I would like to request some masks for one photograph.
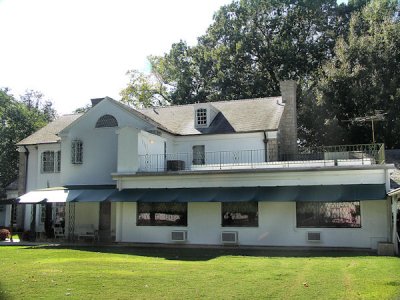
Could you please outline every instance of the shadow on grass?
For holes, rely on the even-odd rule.
[[[7,294],[7,292],[4,288],[4,287],[0,281],[0,300],[11,300],[12,298],[11,296]]]
[[[294,250],[287,248],[269,248],[261,249],[222,247],[210,248],[198,247],[200,248],[188,247],[175,247],[156,245],[158,246],[130,246],[121,245],[109,246],[89,245],[87,246],[44,245],[40,246],[31,246],[23,248],[31,250],[34,249],[41,250],[45,249],[58,250],[70,250],[103,253],[128,255],[150,257],[163,258],[169,260],[196,261],[205,261],[224,256],[235,256],[258,257],[272,258],[273,257],[297,257],[301,258],[308,257],[312,258],[321,257],[346,257],[369,256],[376,254],[368,250],[362,250],[352,251],[340,249],[336,250],[304,249],[298,249]]]

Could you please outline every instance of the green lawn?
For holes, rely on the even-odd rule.
[[[93,248],[27,247],[0,246],[0,299],[188,299],[396,299],[400,297],[400,259],[392,257],[379,257],[363,253],[294,252],[284,251],[256,250],[195,249],[104,247]]]

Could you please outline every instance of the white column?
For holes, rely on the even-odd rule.
[[[118,138],[118,151],[117,168],[117,172],[124,173],[136,173],[139,168],[138,145],[138,138],[140,130],[136,128],[130,127],[125,127],[117,130]]]
[[[4,225],[8,227],[9,226],[10,228],[12,224],[11,223],[11,215],[12,205],[5,205],[5,221]]]
[[[392,241],[394,245],[394,250],[396,255],[399,254],[398,244],[397,233],[397,220],[398,202],[398,197],[399,196],[396,195],[392,196],[392,214],[393,218],[392,233]]]
[[[117,202],[116,205],[116,227],[115,231],[116,235],[116,242],[121,242],[122,240],[123,221],[123,207],[124,203],[122,202]]]

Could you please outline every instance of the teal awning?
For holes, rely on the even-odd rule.
[[[139,189],[127,189],[113,193],[109,196],[108,200],[115,202],[229,202],[256,201],[260,202],[267,201],[296,201],[294,202],[307,201],[338,202],[349,201],[378,200],[384,200],[386,196],[385,184],[374,184],[364,185],[360,184],[358,185],[331,185],[293,186],[271,187],[226,187],[204,188]]]
[[[74,187],[67,188],[39,190],[30,192],[18,198],[19,203],[23,203],[60,202],[101,202],[105,201],[120,202],[244,202],[255,201],[259,202],[270,201],[283,201],[302,202],[307,201],[330,202],[360,201],[367,200],[382,200],[386,199],[386,190],[384,184],[359,184],[357,185],[324,185],[296,186],[249,187],[217,187],[195,188],[174,188],[152,189],[126,189],[119,191],[112,187],[85,188],[81,187],[78,188]]]
[[[90,189],[86,190],[75,190],[80,192],[79,193],[73,200],[70,201],[75,202],[102,202],[108,200],[108,199],[111,194],[116,192],[116,190],[112,189]]]

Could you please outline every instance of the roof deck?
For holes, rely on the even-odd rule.
[[[139,155],[139,172],[203,171],[224,170],[240,170],[277,168],[320,167],[351,166],[373,165],[385,163],[384,144],[360,144],[358,145],[349,145],[327,146],[312,148],[299,148],[298,153],[294,154],[286,154],[264,149],[251,150],[186,153],[160,154]]]

